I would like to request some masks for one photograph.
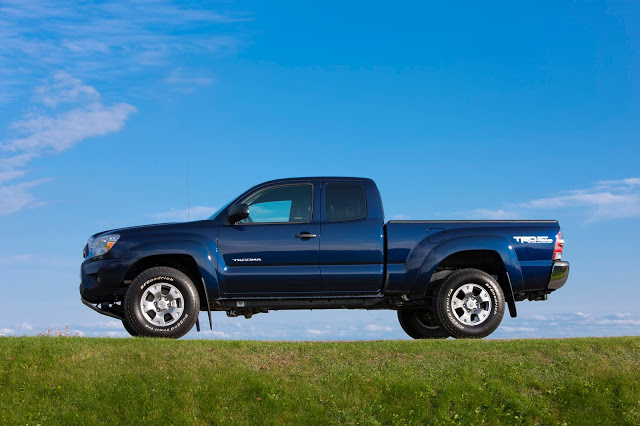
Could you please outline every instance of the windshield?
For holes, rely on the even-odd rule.
[[[222,207],[219,209],[208,218],[208,220],[212,220],[214,219],[224,210],[231,204],[233,200],[231,200]]]

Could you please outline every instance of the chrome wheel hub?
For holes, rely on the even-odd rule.
[[[140,302],[140,308],[145,319],[150,323],[157,326],[168,326],[173,324],[180,319],[184,310],[184,298],[181,292],[174,285],[167,283],[157,283],[146,289],[143,293]]]
[[[485,322],[491,313],[492,303],[489,293],[484,287],[474,283],[460,285],[452,294],[450,304],[452,313],[458,321],[465,325],[472,326],[476,326]]]
[[[470,298],[465,298],[465,300],[464,304],[467,311],[475,310],[477,306],[477,303],[475,298],[473,297],[468,297]]]

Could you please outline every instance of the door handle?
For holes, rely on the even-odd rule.
[[[293,236],[296,238],[305,239],[312,238],[316,238],[317,236],[317,234],[313,234],[308,232],[302,232]]]

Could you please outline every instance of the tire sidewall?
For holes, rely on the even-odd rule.
[[[436,318],[432,313],[431,325],[427,325],[417,317],[419,316],[427,314],[427,311],[411,310],[398,310],[398,316],[399,322],[404,331],[411,337],[415,339],[444,339],[450,336],[437,322]]]
[[[179,271],[169,268],[152,268],[139,274],[130,285],[125,297],[125,316],[130,326],[143,336],[177,338],[183,336],[194,326],[199,310],[199,297],[194,285],[188,277]],[[159,326],[151,323],[145,318],[140,306],[142,296],[148,288],[159,283],[167,283],[173,285],[182,293],[184,301],[183,313],[177,322],[167,326]]]
[[[122,320],[122,322],[123,326],[128,333],[133,337],[140,337],[140,333],[134,328],[131,326],[127,320]]]
[[[479,270],[468,269],[451,274],[441,285],[434,300],[434,310],[437,314],[438,318],[444,329],[448,331],[452,336],[459,338],[480,338],[485,337],[492,333],[499,325],[503,319],[505,308],[505,302],[503,293],[498,283],[489,275]],[[474,326],[465,324],[459,321],[455,315],[451,307],[451,300],[456,290],[465,284],[475,284],[481,287],[487,291],[491,300],[491,311],[486,320],[482,323]]]

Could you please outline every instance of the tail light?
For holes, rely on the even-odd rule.
[[[556,238],[553,255],[553,260],[561,260],[562,258],[562,254],[564,246],[564,242],[561,231],[559,231],[556,237]]]

